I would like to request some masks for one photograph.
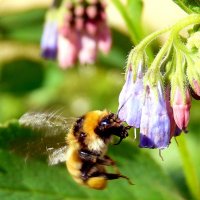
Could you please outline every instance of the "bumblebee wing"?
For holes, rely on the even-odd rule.
[[[31,112],[23,115],[19,120],[19,122],[22,126],[31,128],[34,132],[35,130],[38,131],[43,132],[44,136],[49,137],[66,134],[71,126],[76,120],[78,118],[66,118],[60,115],[56,115],[55,113],[45,113],[35,112]]]
[[[22,140],[18,141],[14,141],[12,145],[12,150],[17,153],[24,155],[25,153],[26,157],[34,157],[40,155],[50,155],[50,153],[53,157],[57,153],[51,153],[54,152],[60,152],[56,150],[63,149],[62,153],[67,146],[66,141],[66,135],[68,132],[73,123],[75,122],[77,118],[66,118],[60,115],[58,115],[50,113],[46,113],[30,112],[32,113],[27,113],[22,116],[19,120],[19,122],[20,126],[26,129],[31,130],[32,135],[30,139],[28,138],[22,141]]]
[[[68,148],[67,146],[63,146],[63,147],[56,149],[48,149],[49,153],[48,160],[49,165],[55,165],[61,162],[65,162],[67,159],[67,152]]]

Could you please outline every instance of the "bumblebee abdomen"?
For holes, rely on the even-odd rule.
[[[87,186],[94,189],[100,190],[104,189],[107,185],[107,179],[105,177],[101,176],[97,177],[92,177],[87,180],[86,183]]]
[[[69,149],[67,153],[67,158],[66,163],[68,171],[73,177],[77,178],[81,177],[81,170],[80,172],[82,165],[82,161],[80,159],[77,151],[70,149]]]

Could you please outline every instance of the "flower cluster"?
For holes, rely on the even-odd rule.
[[[187,132],[187,128],[190,116],[191,98],[200,99],[200,32],[200,28],[197,32],[197,28],[190,30],[187,38],[182,38],[179,34],[180,30],[177,29],[177,25],[168,30],[172,32],[171,33],[169,38],[160,50],[153,61],[151,63],[146,54],[146,46],[153,40],[151,35],[146,38],[137,46],[130,53],[127,65],[126,80],[119,97],[119,103],[118,114],[120,119],[127,122],[127,124],[140,129],[140,142],[139,146],[143,148],[156,148],[163,149],[169,146],[172,137],[175,137],[180,135],[182,131]],[[200,17],[193,16],[193,21],[192,22],[200,24]],[[182,26],[178,27],[184,27],[183,24],[189,25],[188,20],[182,21]]]
[[[102,0],[79,0],[67,1],[63,0],[63,2],[59,6],[54,3],[50,10],[48,11],[44,27],[44,29],[41,41],[42,56],[48,59],[58,59],[59,66],[65,69],[72,66],[77,63],[78,59],[81,64],[92,64],[95,62],[97,55],[97,51],[99,50],[106,54],[108,53],[111,47],[112,42],[111,33],[109,28],[106,22],[105,5]]]

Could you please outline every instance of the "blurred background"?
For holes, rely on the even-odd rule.
[[[198,153],[200,149],[199,141],[200,131],[199,123],[200,115],[199,109],[200,105],[196,100],[192,102],[191,116],[188,134],[181,136],[186,138],[185,147],[180,146],[173,140],[169,148],[162,151],[163,162],[159,156],[158,150],[139,149],[137,140],[133,141],[132,133],[129,140],[118,147],[111,146],[110,153],[116,161],[122,173],[131,178],[136,185],[130,186],[125,180],[110,181],[108,188],[103,191],[93,191],[75,184],[62,164],[51,168],[43,159],[28,159],[25,163],[25,157],[9,152],[9,142],[14,138],[24,138],[24,133],[16,126],[12,119],[17,119],[27,111],[53,111],[60,110],[65,117],[79,116],[88,111],[105,108],[113,112],[117,111],[119,94],[124,82],[124,69],[129,51],[134,46],[123,18],[111,1],[107,1],[108,22],[112,29],[113,45],[111,52],[107,56],[99,54],[97,64],[90,66],[78,66],[64,71],[58,67],[57,62],[44,60],[40,55],[40,43],[46,11],[52,0],[19,0],[0,0],[0,123],[4,125],[0,126],[0,199],[11,199],[15,200],[22,199],[122,199],[154,200],[159,199],[194,199],[195,192],[199,190],[200,167],[200,158]],[[141,15],[140,27],[141,35],[146,35],[151,32],[174,23],[186,15],[179,7],[170,0],[144,0]],[[158,50],[165,38],[163,37],[154,45],[153,52]],[[186,160],[188,157],[190,165],[188,169],[183,158],[184,148]],[[138,12],[132,10],[133,15]],[[191,177],[187,172],[191,170]]]

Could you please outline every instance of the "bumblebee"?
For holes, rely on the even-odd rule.
[[[126,179],[131,183],[128,177],[125,176],[120,173],[114,161],[106,154],[109,144],[112,140],[113,135],[120,137],[118,144],[125,138],[128,136],[128,130],[132,127],[123,125],[123,122],[119,119],[117,115],[106,110],[101,111],[99,110],[95,110],[87,113],[74,121],[69,129],[68,134],[66,134],[67,130],[67,120],[59,116],[54,115],[50,115],[46,113],[27,113],[21,117],[19,121],[21,125],[28,127],[32,127],[38,129],[43,129],[45,128],[48,135],[57,135],[58,132],[65,132],[66,136],[66,142],[63,146],[58,149],[54,149],[48,148],[50,151],[49,158],[49,162],[51,165],[56,164],[60,162],[65,162],[69,173],[75,181],[79,184],[87,186],[91,188],[100,190],[105,188],[107,184],[108,180],[110,180],[122,178]],[[116,173],[108,173],[106,170],[106,166],[112,166]]]

